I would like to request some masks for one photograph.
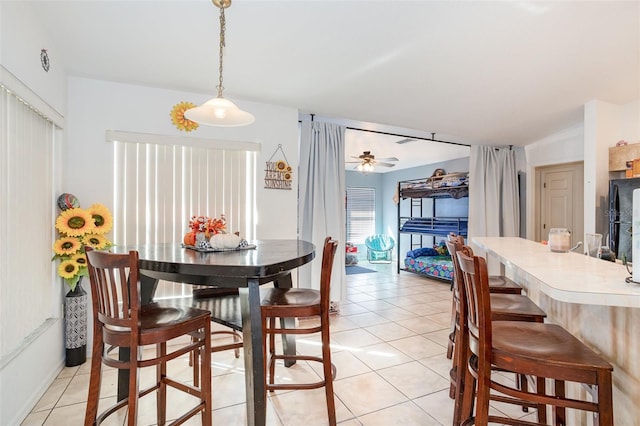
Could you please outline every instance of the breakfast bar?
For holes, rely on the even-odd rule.
[[[548,246],[527,239],[507,237],[475,237],[470,240],[479,255],[484,250],[489,260],[496,259],[501,263],[505,274],[523,287],[529,297],[547,313],[547,321],[561,325],[578,338],[614,365],[613,382],[614,419],[616,424],[636,424],[640,416],[640,364],[638,357],[640,350],[640,284],[625,281],[630,275],[624,265],[572,252],[560,253],[551,251]],[[577,417],[574,424],[589,424],[585,414],[571,413]],[[580,389],[574,389],[575,392],[585,392]]]

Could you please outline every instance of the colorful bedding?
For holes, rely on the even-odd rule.
[[[451,258],[449,255],[444,256],[440,255],[441,256],[431,256],[405,257],[405,269],[408,271],[443,280],[453,280],[453,266]]]

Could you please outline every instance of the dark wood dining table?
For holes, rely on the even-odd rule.
[[[266,421],[266,393],[264,385],[264,363],[262,351],[262,335],[259,286],[272,281],[276,287],[292,287],[291,271],[313,260],[315,253],[315,246],[307,241],[288,239],[286,240],[263,240],[252,242],[256,247],[251,249],[219,252],[201,252],[186,248],[179,244],[149,244],[112,247],[112,251],[118,253],[128,253],[131,249],[139,252],[141,279],[141,296],[143,304],[151,303],[159,280],[209,286],[239,288],[243,328],[246,393],[247,424],[263,426]],[[127,396],[128,370],[120,370],[118,381],[118,401]],[[295,353],[295,338],[290,338],[283,342],[285,352]],[[126,350],[120,355],[129,358]]]

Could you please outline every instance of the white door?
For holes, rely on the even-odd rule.
[[[538,240],[548,240],[549,230],[553,228],[566,228],[571,232],[572,240],[572,246],[583,239],[583,180],[582,163],[573,163],[567,165],[551,166],[538,169],[536,175],[539,179],[539,205]]]

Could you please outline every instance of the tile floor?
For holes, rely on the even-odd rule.
[[[364,261],[359,265],[379,272],[346,276],[348,300],[341,304],[339,315],[333,315],[331,326],[333,361],[337,368],[335,387],[337,418],[339,424],[345,426],[376,425],[451,425],[453,402],[448,397],[450,360],[445,357],[450,318],[451,296],[449,284],[404,272],[397,274],[395,264],[370,265]],[[22,425],[79,425],[83,423],[89,377],[89,362],[78,367],[64,368]],[[241,425],[245,423],[243,359],[236,359],[231,351],[213,353],[213,423],[219,425]],[[267,423],[272,426],[327,425],[324,389],[308,391],[277,391],[268,396]],[[317,366],[299,362],[296,366],[279,372],[283,380],[321,374]],[[155,397],[142,398],[138,425],[155,425]],[[102,394],[105,404],[111,404],[116,395],[116,376],[114,370],[105,372]],[[190,376],[187,357],[173,363],[169,373],[188,380]],[[319,338],[298,339],[298,350],[318,353]],[[491,408],[518,418],[524,416],[518,407],[496,405]],[[169,417],[186,397],[169,395]],[[121,425],[125,423],[126,414],[124,410],[108,424]],[[142,375],[142,381],[153,377],[153,368],[150,372]],[[186,424],[195,425],[201,422],[197,417]]]

